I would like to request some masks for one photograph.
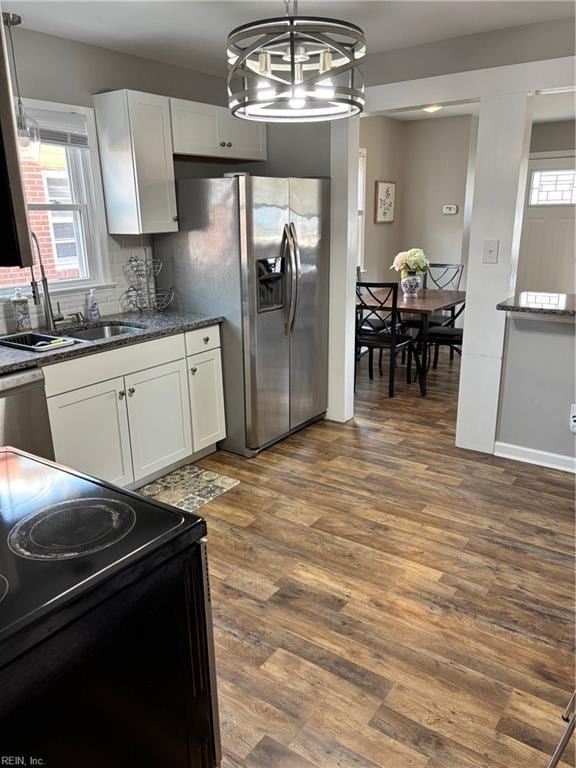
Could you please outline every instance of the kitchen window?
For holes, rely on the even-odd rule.
[[[82,289],[108,280],[107,266],[102,258],[105,251],[105,228],[98,154],[93,109],[33,101],[25,101],[26,111],[39,123],[41,140],[39,152],[21,151],[21,170],[31,230],[36,234],[49,281],[55,291],[66,289]],[[0,292],[9,293],[15,285],[27,286],[31,278],[27,270],[11,268],[0,270]]]

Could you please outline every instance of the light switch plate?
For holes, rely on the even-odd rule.
[[[498,263],[499,240],[484,240],[482,248],[482,263],[489,264],[494,264]]]

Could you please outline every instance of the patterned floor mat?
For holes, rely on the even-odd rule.
[[[139,489],[139,493],[156,499],[167,504],[178,507],[187,511],[195,511],[205,504],[239,484],[237,480],[190,464],[178,469]]]

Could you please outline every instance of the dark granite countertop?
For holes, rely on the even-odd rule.
[[[173,335],[223,322],[224,317],[217,315],[208,315],[174,311],[168,311],[157,315],[144,315],[136,312],[122,313],[102,317],[98,324],[104,324],[109,321],[122,322],[139,326],[128,333],[105,339],[80,343],[51,352],[30,352],[0,345],[0,375],[25,369],[43,366],[62,361],[162,337]],[[52,335],[65,336],[71,332],[95,325],[87,322],[58,328]]]
[[[526,291],[516,294],[515,296],[497,304],[496,309],[504,311],[563,316],[576,316],[576,294],[570,294],[554,293],[546,292]]]

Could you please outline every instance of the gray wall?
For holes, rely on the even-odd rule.
[[[404,174],[405,160],[405,122],[385,117],[369,117],[360,119],[360,146],[366,149],[366,180],[364,266],[366,272],[365,279],[377,281],[389,281],[397,279],[397,274],[389,270],[396,254],[402,249],[402,228],[404,217],[402,197],[405,180]],[[396,182],[395,221],[388,223],[374,223],[375,185],[376,180]]]
[[[406,156],[402,202],[403,210],[402,239],[404,248],[422,247],[431,262],[461,263],[463,255],[464,216],[469,156],[471,116],[455,116],[446,118],[418,120],[406,123]],[[444,215],[441,208],[445,204],[455,204],[459,207],[457,215]]]
[[[559,323],[536,319],[522,319],[512,315],[507,322],[504,362],[499,405],[499,421],[496,441],[566,456],[574,456],[575,436],[567,429],[571,403],[576,402],[575,383],[575,327],[573,323]]]
[[[572,120],[559,121],[543,123],[537,123],[532,126],[530,152],[560,151],[567,150],[574,150],[576,146],[576,122]]]
[[[365,67],[366,85],[375,85],[478,69],[495,67],[574,55],[575,47],[574,18],[538,23],[470,35],[369,55]]]
[[[221,105],[226,105],[226,91],[224,79],[174,66],[168,65],[90,45],[24,29],[16,29],[14,35],[20,84],[23,95],[30,98],[88,106],[92,106],[91,95],[100,91],[126,88]],[[268,126],[268,162],[226,166],[220,164],[177,162],[177,173],[179,177],[220,175],[227,170],[237,169],[265,175],[289,175],[330,176],[330,127],[329,123],[296,126],[272,124]]]
[[[360,144],[367,151],[367,170],[365,236],[365,267],[368,280],[391,280],[398,276],[389,269],[398,251],[421,246],[431,261],[459,263],[465,259],[465,205],[467,191],[471,192],[471,184],[467,185],[469,168],[472,119],[469,115],[410,121],[402,121],[384,117],[368,117],[360,120]],[[397,185],[395,219],[393,223],[375,224],[373,215],[376,180],[395,181]],[[442,215],[442,205],[448,203],[458,204],[459,209],[457,215]]]
[[[224,80],[214,76],[160,63],[94,46],[17,27],[13,32],[20,84],[23,95],[30,98],[87,106],[92,106],[91,95],[100,91],[127,88],[176,97],[187,98],[206,103],[225,104],[226,97]]]
[[[221,163],[202,163],[179,160],[175,162],[176,178],[192,178],[217,177],[228,171],[238,171],[247,172],[253,175],[274,176],[289,176],[330,177],[330,123],[325,123],[295,125],[275,124],[268,124],[268,160],[264,162],[257,162],[225,165]]]

